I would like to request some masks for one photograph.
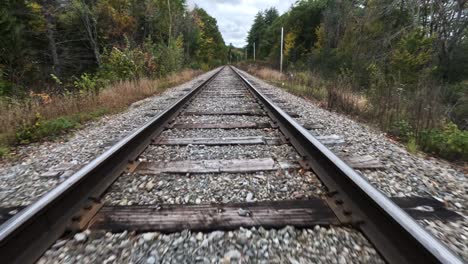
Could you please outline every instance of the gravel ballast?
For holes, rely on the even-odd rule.
[[[192,232],[186,231],[171,234],[149,233],[137,234],[125,232],[121,233],[83,232],[80,239],[73,238],[58,241],[38,262],[39,264],[54,263],[146,263],[150,264],[159,263],[218,263],[222,264],[235,263],[289,263],[294,264],[301,263],[385,263],[362,235],[355,231],[345,228],[325,228],[317,226],[315,228],[299,230],[289,226],[279,230],[266,230],[262,228],[241,229],[233,231],[216,231],[209,233]]]
[[[320,183],[315,176],[309,172],[302,173],[298,171],[279,170],[275,172],[240,173],[233,174],[229,173],[210,174],[176,175],[167,174],[155,175],[125,175],[120,177],[111,187],[104,198],[106,204],[114,205],[157,204],[186,204],[242,202],[269,201],[300,199],[304,199],[321,196],[324,192]]]

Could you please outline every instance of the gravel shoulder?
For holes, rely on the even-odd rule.
[[[36,143],[25,146],[19,146],[16,151],[19,158],[12,161],[0,161],[0,206],[25,206],[34,201],[78,170],[80,168],[136,129],[140,127],[173,103],[190,89],[216,72],[215,69],[181,85],[171,88],[160,94],[134,103],[124,112],[103,117],[97,121],[90,122],[80,129],[55,141]]]
[[[295,120],[302,122],[312,122],[320,124],[323,128],[311,131],[312,134],[321,136],[336,135],[344,139],[345,143],[330,148],[338,155],[369,155],[381,161],[385,166],[385,170],[365,170],[359,171],[371,184],[388,196],[398,197],[415,196],[431,196],[445,203],[450,209],[463,215],[463,219],[455,222],[447,223],[440,221],[421,221],[422,225],[468,261],[468,183],[467,178],[462,169],[446,161],[421,154],[411,154],[400,144],[390,139],[383,133],[367,125],[353,120],[343,115],[325,110],[308,100],[291,94],[241,70],[245,77],[255,86],[274,95],[278,99],[282,100],[301,116]]]

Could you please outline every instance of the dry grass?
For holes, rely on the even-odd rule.
[[[336,110],[350,114],[364,113],[367,109],[368,102],[365,97],[353,91],[353,86],[351,80],[340,78],[338,80],[328,81],[318,74],[313,72],[294,72],[283,74],[276,70],[268,68],[253,65],[249,65],[243,69],[260,78],[282,87],[291,93],[317,101],[321,105],[329,109]]]
[[[47,120],[53,120],[59,118],[74,116],[78,115],[78,123],[86,120],[107,113],[119,111],[137,101],[161,92],[166,88],[185,82],[197,76],[201,72],[192,70],[184,70],[184,71],[159,79],[152,80],[148,79],[143,79],[135,81],[124,81],[116,83],[102,90],[98,95],[77,93],[51,96],[44,94],[31,94],[28,98],[20,100],[0,100],[0,145],[9,145],[17,142],[17,133],[19,129],[26,127],[34,126],[37,122]],[[87,113],[93,113],[88,116]]]
[[[356,92],[353,87],[352,81],[344,77],[339,77],[338,79],[331,81],[326,85],[327,95],[327,101],[326,99],[327,108],[342,112],[348,114],[354,115],[358,115],[363,114],[367,112],[369,107],[369,103],[366,97]]]
[[[266,68],[258,68],[250,67],[249,71],[252,72],[256,73],[254,74],[263,79],[278,82],[283,82],[287,80],[286,75],[281,73],[278,71],[272,69]]]
[[[285,74],[273,69],[253,64],[246,65],[238,65],[243,69],[253,75],[282,88],[293,94],[315,101],[320,106],[329,110],[333,110],[356,115],[364,113],[368,107],[368,102],[365,97],[358,94],[353,91],[353,86],[351,81],[344,78],[340,78],[336,80],[325,80],[321,75],[311,71],[289,72]]]

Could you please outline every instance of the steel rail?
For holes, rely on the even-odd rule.
[[[354,226],[363,232],[388,263],[465,263],[458,256],[444,245],[421,226],[403,210],[382,193],[374,187],[343,161],[327,148],[292,118],[265,96],[256,88],[236,69],[236,68],[230,67],[246,85],[260,102],[265,106],[269,116],[276,122],[281,130],[304,159],[304,163],[308,165],[325,185],[338,206],[331,206],[337,215],[346,215],[350,217]]]
[[[63,234],[74,216],[78,212],[91,200],[99,198],[104,192],[125,170],[129,162],[135,160],[151,142],[152,138],[164,130],[169,121],[178,114],[191,99],[225,67],[220,69],[173,104],[142,127],[120,141],[115,145],[74,174],[69,178],[0,226],[0,263],[33,263]]]

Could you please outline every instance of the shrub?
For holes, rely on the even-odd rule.
[[[36,116],[36,122],[32,125],[24,125],[18,129],[16,133],[16,137],[19,143],[25,144],[36,141],[42,138],[56,136],[65,131],[76,127],[80,124],[77,121],[69,118],[63,117],[51,120],[44,120],[38,113]]]
[[[123,80],[137,79],[144,75],[145,63],[145,54],[139,49],[132,49],[128,43],[125,48],[121,50],[115,47],[109,51],[105,51],[102,57],[102,62],[98,74],[100,78],[112,82]]]
[[[454,84],[448,85],[443,96],[446,104],[449,105],[449,109],[448,114],[451,121],[458,125],[459,128],[463,130],[468,130],[468,79],[466,81]]]
[[[182,66],[183,56],[183,39],[180,37],[174,41],[170,41],[168,45],[161,43],[157,45],[156,55],[156,59],[159,63],[159,67],[158,71],[160,76],[164,76],[170,73],[180,70]],[[208,69],[203,69],[206,70]]]
[[[447,159],[452,160],[461,160],[468,161],[468,131],[461,131],[454,123],[448,122],[443,129],[433,129],[422,133],[421,144],[423,150],[427,152],[433,153]]]
[[[411,153],[416,153],[419,147],[415,138],[413,137],[411,137],[408,141],[406,145],[407,150]]]
[[[81,93],[91,93],[98,94],[99,90],[98,82],[96,78],[88,73],[84,73],[78,78],[74,81],[74,87],[78,89]]]
[[[401,120],[394,123],[393,124],[390,129],[389,133],[397,137],[401,140],[404,141],[408,141],[413,138],[414,138],[414,134],[413,132],[414,130],[409,123],[405,120]]]
[[[5,146],[0,146],[0,158],[2,158],[8,156],[9,152],[9,148]]]

